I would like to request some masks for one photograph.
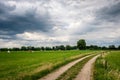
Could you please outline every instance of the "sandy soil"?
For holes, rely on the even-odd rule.
[[[98,55],[94,57],[87,62],[83,67],[80,72],[76,77],[75,80],[91,80],[92,74],[93,74],[92,71],[93,65],[96,60],[100,55]]]
[[[55,71],[47,75],[42,78],[38,79],[41,80],[55,80],[62,74],[74,65],[79,62],[88,57],[92,56],[93,55],[89,55],[84,57],[69,63],[66,65],[61,67]]]

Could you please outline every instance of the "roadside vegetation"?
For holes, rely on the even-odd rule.
[[[95,64],[94,75],[94,80],[120,80],[120,51],[110,51],[112,52],[108,52],[107,54],[102,54],[102,56],[98,58]]]

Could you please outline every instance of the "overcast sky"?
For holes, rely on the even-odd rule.
[[[0,0],[0,47],[19,47],[24,45],[27,46],[51,46],[60,45],[64,44],[64,45],[68,44],[72,45],[76,45],[76,41],[80,39],[85,39],[87,43],[87,45],[91,45],[92,44],[102,46],[107,46],[112,44],[116,45],[120,45],[120,0]]]

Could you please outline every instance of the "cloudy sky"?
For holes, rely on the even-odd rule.
[[[107,46],[112,44],[116,45],[120,45],[120,0],[0,0],[0,47],[19,47],[23,45],[28,46],[48,46],[59,45],[64,44],[64,45],[68,44],[72,45],[76,45],[76,41],[80,39],[84,39],[87,41],[87,45],[91,45],[92,44],[102,46]]]

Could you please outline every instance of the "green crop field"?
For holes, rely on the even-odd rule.
[[[67,63],[68,62],[78,58],[81,56],[83,56],[90,53],[90,52],[94,52],[92,51],[85,50],[85,51],[74,50],[72,51],[44,51],[34,52],[22,51],[16,52],[12,52],[8,54],[7,52],[0,52],[0,80],[9,80],[20,79],[25,77],[29,75],[29,76],[34,75],[40,75],[37,77],[41,77],[40,76],[45,74],[49,72],[49,70],[52,70]]]
[[[94,77],[95,79],[93,80],[120,80],[120,51],[113,51],[109,52],[109,53],[104,56],[106,57],[101,57],[97,59],[95,66],[95,70]]]

